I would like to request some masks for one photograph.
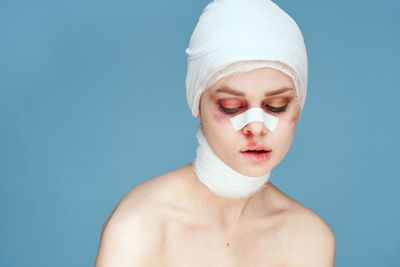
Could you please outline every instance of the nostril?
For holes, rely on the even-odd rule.
[[[244,130],[243,134],[244,132],[244,135],[250,135],[253,133],[249,130]]]
[[[265,124],[263,122],[257,121],[253,121],[248,124],[243,128],[243,132],[244,134],[249,136],[254,134],[255,135],[264,135],[267,133],[267,129]]]

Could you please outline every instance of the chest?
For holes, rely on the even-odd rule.
[[[222,229],[208,228],[206,227],[176,225],[167,229],[165,237],[165,245],[163,250],[164,258],[164,266],[172,266],[176,267],[183,266],[228,266],[232,267],[239,266],[262,266],[281,267],[288,266],[285,261],[286,257],[286,253],[281,235],[273,229],[258,229],[255,227],[242,228],[231,231],[226,231]]]

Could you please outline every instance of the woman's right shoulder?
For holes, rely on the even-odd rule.
[[[102,232],[100,246],[98,256],[96,262],[96,266],[125,266],[128,261],[131,264],[143,264],[144,260],[139,262],[139,258],[145,260],[146,257],[150,257],[158,252],[163,246],[163,238],[162,240],[165,219],[163,211],[168,205],[165,201],[172,195],[179,185],[181,178],[182,167],[173,171],[158,176],[141,183],[127,193],[114,209],[104,224]],[[137,260],[132,263],[131,260]]]
[[[124,217],[136,216],[140,214],[149,216],[151,215],[156,216],[160,213],[152,213],[156,207],[158,210],[167,205],[172,201],[174,196],[180,192],[184,191],[186,174],[187,174],[189,169],[191,168],[189,164],[145,181],[132,188],[121,200],[116,207],[111,216]]]
[[[184,169],[188,167],[186,166],[180,168],[142,182],[130,190],[121,200],[116,206],[104,224],[104,228],[115,227],[122,227],[125,225],[131,226],[132,222],[136,225],[143,220],[148,221],[153,219],[160,220],[162,207],[168,205],[167,201],[169,201],[179,189],[181,185],[183,186],[182,180],[184,173]]]

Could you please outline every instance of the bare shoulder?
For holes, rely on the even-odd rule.
[[[118,266],[147,265],[154,262],[154,255],[159,254],[163,246],[163,240],[165,217],[163,212],[169,204],[165,201],[178,186],[179,189],[179,174],[180,168],[176,170],[148,180],[138,185],[134,188],[121,200],[107,219],[103,227],[101,240],[99,250],[96,261],[96,267]]]
[[[295,200],[275,188],[277,194],[281,194],[282,202],[284,203],[285,225],[284,235],[287,239],[287,250],[290,254],[290,262],[289,266],[306,266],[311,267],[315,266],[322,267],[330,267],[334,266],[336,244],[334,234],[329,226],[319,215]]]

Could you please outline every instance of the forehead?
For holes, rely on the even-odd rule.
[[[260,68],[244,72],[240,72],[232,74],[219,80],[213,85],[209,88],[212,93],[217,93],[226,92],[230,89],[234,91],[242,93],[244,95],[260,94],[267,95],[268,93],[272,93],[276,91],[283,91],[287,93],[295,93],[295,86],[292,78],[288,75],[278,70],[271,68]],[[289,90],[280,90],[282,89],[291,89]]]

